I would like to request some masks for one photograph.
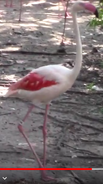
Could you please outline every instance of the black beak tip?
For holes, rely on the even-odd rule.
[[[97,8],[95,12],[94,13],[94,15],[97,17],[95,18],[99,18],[99,14]]]

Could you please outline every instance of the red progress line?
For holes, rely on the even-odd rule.
[[[92,170],[92,168],[0,168],[0,170]]]

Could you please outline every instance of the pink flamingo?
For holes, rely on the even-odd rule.
[[[64,0],[62,0],[62,4],[63,4],[66,17],[71,17],[69,13],[67,12],[66,3],[64,3]],[[21,17],[22,11],[23,2],[22,1],[24,0],[20,0],[20,6],[19,19],[19,23],[21,21]],[[6,0],[6,2],[5,6],[7,7],[11,7],[12,9],[13,5],[13,0],[10,0],[10,4],[9,5],[9,0]],[[68,0],[68,1],[69,1],[70,0]]]
[[[47,121],[47,114],[49,107],[49,103],[54,99],[65,92],[71,88],[77,77],[81,69],[82,63],[82,47],[79,30],[77,20],[77,12],[84,9],[88,10],[92,12],[98,17],[98,12],[95,6],[89,3],[80,2],[76,2],[76,3],[72,5],[72,12],[74,31],[76,36],[76,40],[77,46],[76,44],[77,51],[76,55],[75,64],[73,68],[72,69],[68,68],[61,64],[49,65],[40,67],[31,71],[29,74],[22,78],[17,82],[11,85],[8,90],[5,96],[6,97],[16,97],[21,99],[25,99],[30,101],[34,104],[43,103],[46,105],[44,120],[43,129],[44,149],[43,154],[43,164],[40,160],[38,156],[35,151],[35,148],[33,148],[24,130],[22,123],[18,123],[18,128],[21,133],[25,139],[32,151],[37,161],[40,168],[44,168],[46,163],[46,139],[47,133],[46,129]],[[43,180],[55,180],[57,179],[48,176],[44,170],[41,171],[41,176]],[[32,105],[29,109],[27,113],[22,122],[24,122],[34,107],[34,105]]]
[[[67,11],[68,6],[67,8],[67,6],[70,1],[71,3],[71,0],[67,0],[65,3],[65,0],[60,0],[62,1],[58,2],[58,6],[60,11],[60,4],[61,2],[64,8],[65,16],[71,18],[71,16]],[[60,16],[61,18],[61,15]]]
[[[9,5],[9,0],[6,0],[6,2],[5,6],[7,7],[11,7],[12,9],[13,5],[13,0],[10,0],[10,4]],[[21,21],[21,17],[22,9],[22,0],[20,0],[20,6],[19,19],[19,23]]]
[[[6,2],[5,6],[8,7],[12,7],[13,5],[12,6],[13,0],[10,0],[10,4],[9,5],[9,0],[6,0]]]
[[[63,4],[66,17],[71,17],[69,13],[67,12],[66,3],[64,3],[64,0],[62,0],[62,4]],[[23,0],[20,0],[20,8],[19,19],[19,23],[21,20],[22,8],[23,4]],[[12,9],[13,5],[13,0],[10,0],[10,4],[9,5],[9,0],[6,0],[6,2],[5,6],[7,7],[11,7]],[[69,1],[70,0],[68,0],[68,1]]]

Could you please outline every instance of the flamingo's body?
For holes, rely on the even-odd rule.
[[[77,51],[74,68],[70,69],[62,65],[50,65],[41,67],[33,70],[27,75],[21,79],[17,82],[11,85],[7,92],[6,97],[12,96],[14,97],[23,98],[31,101],[35,104],[36,103],[44,103],[46,104],[46,108],[44,120],[43,129],[44,147],[43,164],[42,164],[35,151],[35,150],[30,143],[25,132],[21,123],[19,123],[18,127],[20,132],[21,132],[31,149],[38,163],[41,168],[45,167],[46,155],[46,131],[47,113],[50,101],[62,94],[69,89],[70,89],[77,77],[80,71],[82,64],[82,47],[79,30],[76,17],[76,12],[81,10],[86,9],[92,12],[98,17],[98,13],[96,7],[89,3],[80,2],[76,2],[72,7],[72,12],[74,27],[75,34],[76,36],[77,47]],[[42,178],[46,180],[53,179],[46,175],[45,171],[41,171],[42,177]],[[25,121],[27,117],[32,110],[34,106],[31,106],[29,110],[23,120],[24,121]]]
[[[17,97],[26,99],[31,101],[35,104],[36,103],[43,103],[47,104],[48,103],[53,99],[57,97],[69,89],[72,85],[75,80],[76,79],[72,80],[72,78],[73,78],[71,69],[68,68],[62,65],[47,65],[49,66],[44,66],[33,70],[27,75],[21,79],[16,83],[11,86],[6,96],[15,96]],[[69,81],[68,79],[69,76]]]

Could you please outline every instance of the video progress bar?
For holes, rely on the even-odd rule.
[[[98,171],[103,170],[103,168],[92,168],[92,170]]]

